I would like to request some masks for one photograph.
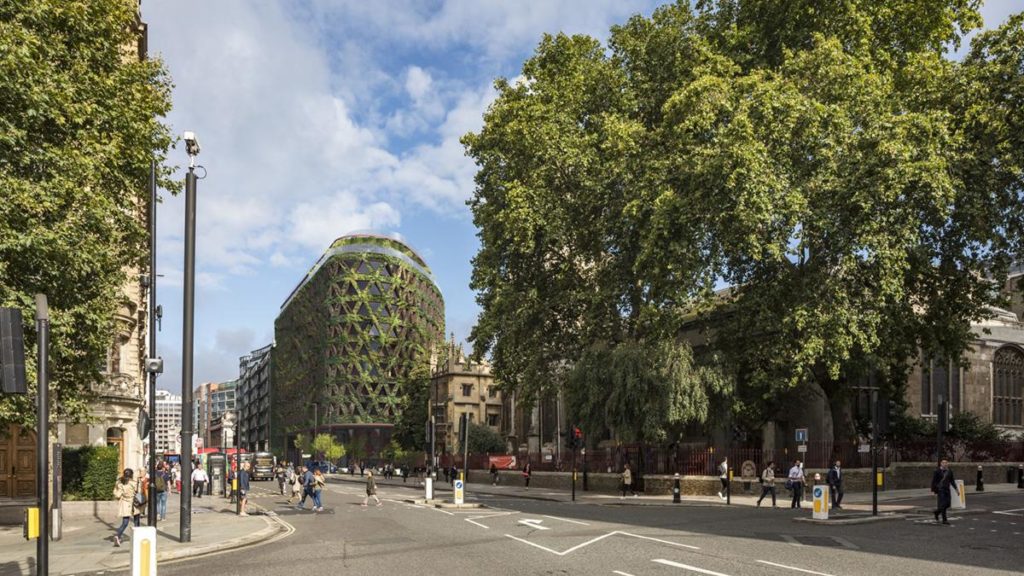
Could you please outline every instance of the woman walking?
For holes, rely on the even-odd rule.
[[[365,508],[368,504],[369,498],[372,497],[376,502],[376,506],[381,507],[382,503],[376,494],[376,484],[373,475],[372,469],[367,471],[366,482],[366,496],[361,506]]]
[[[775,480],[774,465],[774,461],[769,461],[766,466],[761,475],[762,492],[757,502],[758,508],[767,494],[771,494],[773,508],[777,507],[776,502]]]
[[[320,468],[315,468],[313,475],[313,508],[315,512],[323,511],[321,496],[323,488],[324,488],[326,483],[325,478]]]
[[[524,477],[525,489],[528,490],[529,488],[530,480],[532,473],[532,468],[529,460],[525,465],[522,473]]]
[[[134,526],[139,527],[141,511],[135,496],[141,493],[140,481],[134,480],[134,473],[132,469],[126,467],[123,474],[115,484],[113,495],[117,503],[117,513],[122,521],[114,537],[114,546],[119,547],[122,541],[123,534],[130,521],[134,521]]]
[[[302,477],[303,467],[299,466],[297,470],[293,471],[292,479],[290,487],[291,491],[288,500],[288,504],[291,504],[293,500],[301,497],[303,490]]]

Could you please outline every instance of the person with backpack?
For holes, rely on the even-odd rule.
[[[285,469],[282,463],[279,462],[275,467],[274,474],[279,486],[279,491],[280,495],[285,495],[285,488],[286,480]]]
[[[296,509],[305,510],[304,505],[307,497],[314,500],[314,507],[315,509],[314,488],[315,480],[313,472],[309,468],[304,466],[303,469],[304,470],[301,481],[303,490],[301,499]]]
[[[154,492],[156,497],[157,515],[160,521],[166,520],[166,516],[168,492],[168,487],[170,480],[170,474],[168,473],[166,463],[162,462],[157,465],[156,475],[154,481]]]
[[[775,480],[774,463],[773,461],[769,461],[759,477],[762,487],[762,491],[760,496],[757,501],[757,506],[760,507],[762,501],[767,494],[771,494],[773,508],[777,508],[776,501]]]

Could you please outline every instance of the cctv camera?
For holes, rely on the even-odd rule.
[[[156,358],[146,358],[145,363],[146,371],[153,374],[159,374],[163,372],[163,359],[158,357]]]
[[[189,156],[197,156],[200,152],[200,145],[193,131],[185,131],[183,137],[186,144],[186,151]]]

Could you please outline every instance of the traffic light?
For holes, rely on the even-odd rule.
[[[894,399],[890,398],[888,394],[884,392],[880,392],[877,396],[875,407],[875,431],[877,435],[884,435],[889,433],[892,425],[901,415],[901,409],[899,403]]]
[[[583,445],[583,433],[579,427],[574,427],[573,432],[574,446],[577,448],[581,448]]]
[[[0,387],[3,393],[16,394],[25,394],[27,391],[25,370],[23,328],[22,327],[22,315],[20,309],[14,308],[0,308]]]

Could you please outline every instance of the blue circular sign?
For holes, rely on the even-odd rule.
[[[816,487],[814,490],[814,496],[817,497],[821,497],[823,493],[823,491],[821,487]]]
[[[454,484],[455,489],[460,490],[463,488],[463,481],[461,480],[456,480]]]

